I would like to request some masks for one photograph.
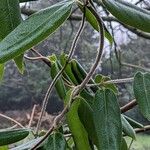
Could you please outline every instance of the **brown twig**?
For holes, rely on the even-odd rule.
[[[0,117],[2,117],[13,122],[22,128],[25,128],[23,125],[14,119],[5,115],[0,113]]]
[[[37,105],[34,105],[32,109],[32,111],[30,119],[28,126],[28,128],[30,128],[32,123],[35,112]]]
[[[136,106],[137,104],[136,100],[135,99],[131,101],[122,107],[120,108],[121,112],[122,113],[126,112]]]
[[[142,128],[136,128],[135,131],[137,133],[146,132],[144,131],[149,131],[150,129],[150,125],[147,125]]]

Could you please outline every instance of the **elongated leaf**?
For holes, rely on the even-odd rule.
[[[112,90],[107,89],[105,90],[98,90],[95,96],[95,100],[94,100],[92,108],[93,108],[93,114],[94,122],[96,130],[96,134],[98,134],[98,143],[99,141],[98,148],[100,150],[119,150],[121,149],[122,131],[121,118],[120,113],[120,109],[118,104],[117,99]]]
[[[0,4],[0,42],[3,39],[13,30],[20,24],[21,20],[21,14],[19,5],[19,1],[17,0],[3,0]],[[18,61],[17,65],[22,63],[22,60],[20,63],[20,59],[16,59],[17,63]],[[1,78],[2,76],[4,71],[2,71],[1,72],[2,74],[0,74]],[[1,67],[1,70],[3,69],[2,68],[5,69],[3,68],[5,67]]]
[[[78,113],[78,108],[80,104],[80,101],[84,99],[78,98],[76,98],[74,102],[72,104],[70,110],[67,115],[67,119],[68,125],[73,136],[74,140],[77,150],[83,149],[90,150],[90,147],[88,139],[88,135],[84,127],[79,118]]]
[[[61,133],[57,132],[53,133],[55,134],[50,135],[48,139],[45,144],[44,144],[42,148],[39,149],[41,150],[66,150],[67,145],[66,142],[65,138],[64,137]]]
[[[7,131],[4,130],[0,131],[0,146],[11,144],[21,140],[28,136],[29,132],[29,130],[25,129],[17,129],[13,130],[5,130]]]
[[[122,127],[123,131],[125,134],[126,135],[130,137],[135,140],[136,139],[136,135],[134,129],[133,128],[128,122],[123,115],[121,115]]]
[[[0,26],[1,24],[0,33],[0,37],[1,41],[3,39],[13,30],[20,24],[22,19],[21,18],[21,14],[19,5],[19,1],[17,0],[11,1],[13,0],[4,0],[1,2],[0,9]],[[23,73],[24,68],[23,64],[23,60],[22,58],[23,56],[22,55],[15,58],[15,62],[17,66],[19,71],[22,73]]]
[[[64,1],[56,4],[48,8],[38,12],[29,17],[28,19],[24,21],[3,40],[2,41],[0,44],[0,63],[3,63],[21,54],[25,51],[29,49],[33,46],[37,44],[43,40],[61,26],[68,17],[70,14],[73,1],[67,0],[69,1]]]
[[[150,119],[150,73],[143,73],[140,72],[136,73],[136,74],[134,78],[134,85],[133,83],[134,94],[138,104],[140,110],[144,117],[148,119],[149,121]]]
[[[96,31],[99,31],[99,28],[97,20],[95,17],[88,8],[86,8],[86,12],[85,15],[87,20]],[[105,36],[108,40],[112,46],[113,41],[113,37],[112,36],[109,32],[105,26],[104,24],[105,32]],[[78,5],[83,12],[83,7],[82,2],[81,4],[78,0],[77,3],[78,1]]]
[[[141,30],[146,32],[150,32],[150,12],[127,2],[120,0],[102,0],[104,4],[110,13],[116,17],[120,22],[121,20],[121,22],[134,27]]]

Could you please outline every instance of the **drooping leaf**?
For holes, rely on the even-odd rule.
[[[103,150],[119,150],[121,149],[122,131],[122,126],[121,122],[120,109],[118,104],[117,99],[115,95],[112,90],[107,89],[105,90],[98,90],[95,96],[95,99],[92,106],[93,110],[93,116],[96,132],[96,133],[98,136],[98,149]]]
[[[140,110],[144,117],[148,119],[149,121],[150,119],[150,73],[143,73],[140,72],[136,73],[136,74],[134,78],[134,85],[133,83],[134,94]]]
[[[30,16],[28,19],[24,21],[14,30],[5,38],[1,41],[0,46],[0,63],[3,63],[7,61],[16,57],[21,54],[25,51],[29,49],[43,40],[61,26],[68,17],[70,14],[72,5],[74,1],[72,0],[66,0],[68,1],[63,1],[45,9],[38,12]]]
[[[84,100],[83,99],[79,97],[77,98],[76,98],[74,102],[72,104],[70,110],[67,115],[67,119],[68,125],[73,136],[74,140],[77,150],[83,149],[90,150],[90,146],[88,138],[88,135],[83,125],[80,120],[78,113],[78,108],[80,104],[80,101]]]
[[[136,134],[133,128],[128,122],[123,115],[121,115],[122,129],[125,134],[126,135],[130,137],[134,140],[136,139]]]
[[[0,133],[0,146],[11,144],[19,141],[23,139],[29,135],[29,130],[25,129],[16,129],[12,130],[1,130]]]
[[[85,12],[86,19],[96,31],[99,31],[99,26],[96,18],[95,17],[87,7],[86,9],[86,14]],[[107,29],[105,25],[104,24],[105,36],[107,38],[111,45],[112,45],[113,41],[113,38],[109,31]],[[82,3],[81,3],[78,1],[77,0],[79,8],[83,11],[83,7]]]
[[[102,0],[105,6],[111,14],[115,16],[117,19],[123,23],[131,26],[141,30],[145,32],[150,32],[150,12],[139,7],[124,1],[120,0]]]
[[[41,150],[66,150],[67,144],[65,139],[63,135],[64,134],[58,133],[60,132],[55,132],[55,133],[49,136],[48,139],[40,149]]]

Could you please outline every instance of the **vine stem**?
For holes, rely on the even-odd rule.
[[[35,150],[39,145],[43,143],[45,139],[47,139],[49,135],[50,135],[53,130],[57,129],[58,126],[60,122],[63,118],[64,116],[68,111],[71,105],[70,104],[72,103],[74,95],[73,96],[74,91],[79,87],[75,86],[77,87],[74,87],[71,93],[71,95],[68,103],[64,108],[60,114],[55,117],[53,123],[50,128],[44,136],[35,146],[31,148],[31,150]]]
[[[85,13],[83,13],[83,15],[81,23],[77,33],[74,39],[69,53],[68,58],[65,64],[61,70],[60,70],[51,83],[46,93],[45,97],[43,101],[42,107],[39,119],[37,125],[36,129],[35,134],[38,134],[38,131],[41,124],[41,120],[46,108],[48,101],[50,95],[54,86],[61,75],[65,69],[72,57],[74,53],[76,46],[76,45],[81,34],[84,27],[85,19]]]
[[[103,22],[101,18],[92,6],[87,6],[89,10],[90,10],[97,20],[98,21],[99,29],[99,35],[100,33],[99,38],[100,36],[99,41],[99,45],[100,45],[97,50],[98,52],[96,58],[96,59],[93,65],[90,69],[90,70],[85,78],[81,84],[80,84],[78,89],[75,94],[76,95],[82,90],[89,81],[94,73],[96,69],[99,64],[99,63],[101,60],[103,52],[104,42],[104,27]]]

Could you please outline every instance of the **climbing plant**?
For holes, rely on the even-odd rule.
[[[114,37],[110,34],[103,21],[102,15],[98,13],[92,0],[65,0],[57,3],[51,6],[34,13],[25,20],[21,20],[21,13],[19,5],[19,2],[26,2],[30,0],[4,0],[0,2],[0,74],[2,80],[5,63],[11,60],[14,60],[20,72],[23,73],[25,68],[23,58],[25,57],[32,60],[42,60],[45,64],[49,66],[51,79],[53,79],[45,95],[39,119],[35,130],[31,128],[24,127],[18,123],[19,129],[6,129],[0,130],[0,147],[5,150],[9,149],[9,145],[27,138],[25,140],[12,149],[16,150],[35,149],[42,149],[46,150],[53,149],[66,149],[89,150],[93,149],[104,150],[128,150],[129,148],[125,139],[126,136],[131,137],[134,141],[136,138],[136,132],[142,132],[150,129],[150,126],[144,126],[140,123],[122,114],[137,105],[144,117],[150,120],[150,73],[137,72],[134,77],[129,78],[112,80],[108,77],[101,74],[94,74],[95,71],[103,56],[104,46],[104,39],[107,38],[111,46],[114,44]],[[76,6],[82,13],[82,17],[78,31],[75,36],[68,54],[64,53],[57,55],[43,56],[33,47],[38,44],[57,30],[72,15],[72,7]],[[103,0],[99,2],[112,16],[122,24],[138,31],[139,32],[148,36],[150,32],[150,12],[135,5],[119,0]],[[76,46],[84,29],[85,22],[88,22],[99,34],[99,42],[95,61],[88,72],[85,71],[82,64],[79,63],[77,59],[73,58]],[[63,109],[54,119],[47,132],[41,134],[40,125],[41,127],[41,120],[45,111],[51,93],[54,86],[57,92],[64,105]],[[135,99],[122,107],[119,106],[118,101],[118,92],[117,83],[133,82],[133,88]],[[38,56],[31,58],[23,55],[27,51],[31,51]],[[117,62],[121,65],[121,61]],[[120,60],[118,54],[117,58]]]

